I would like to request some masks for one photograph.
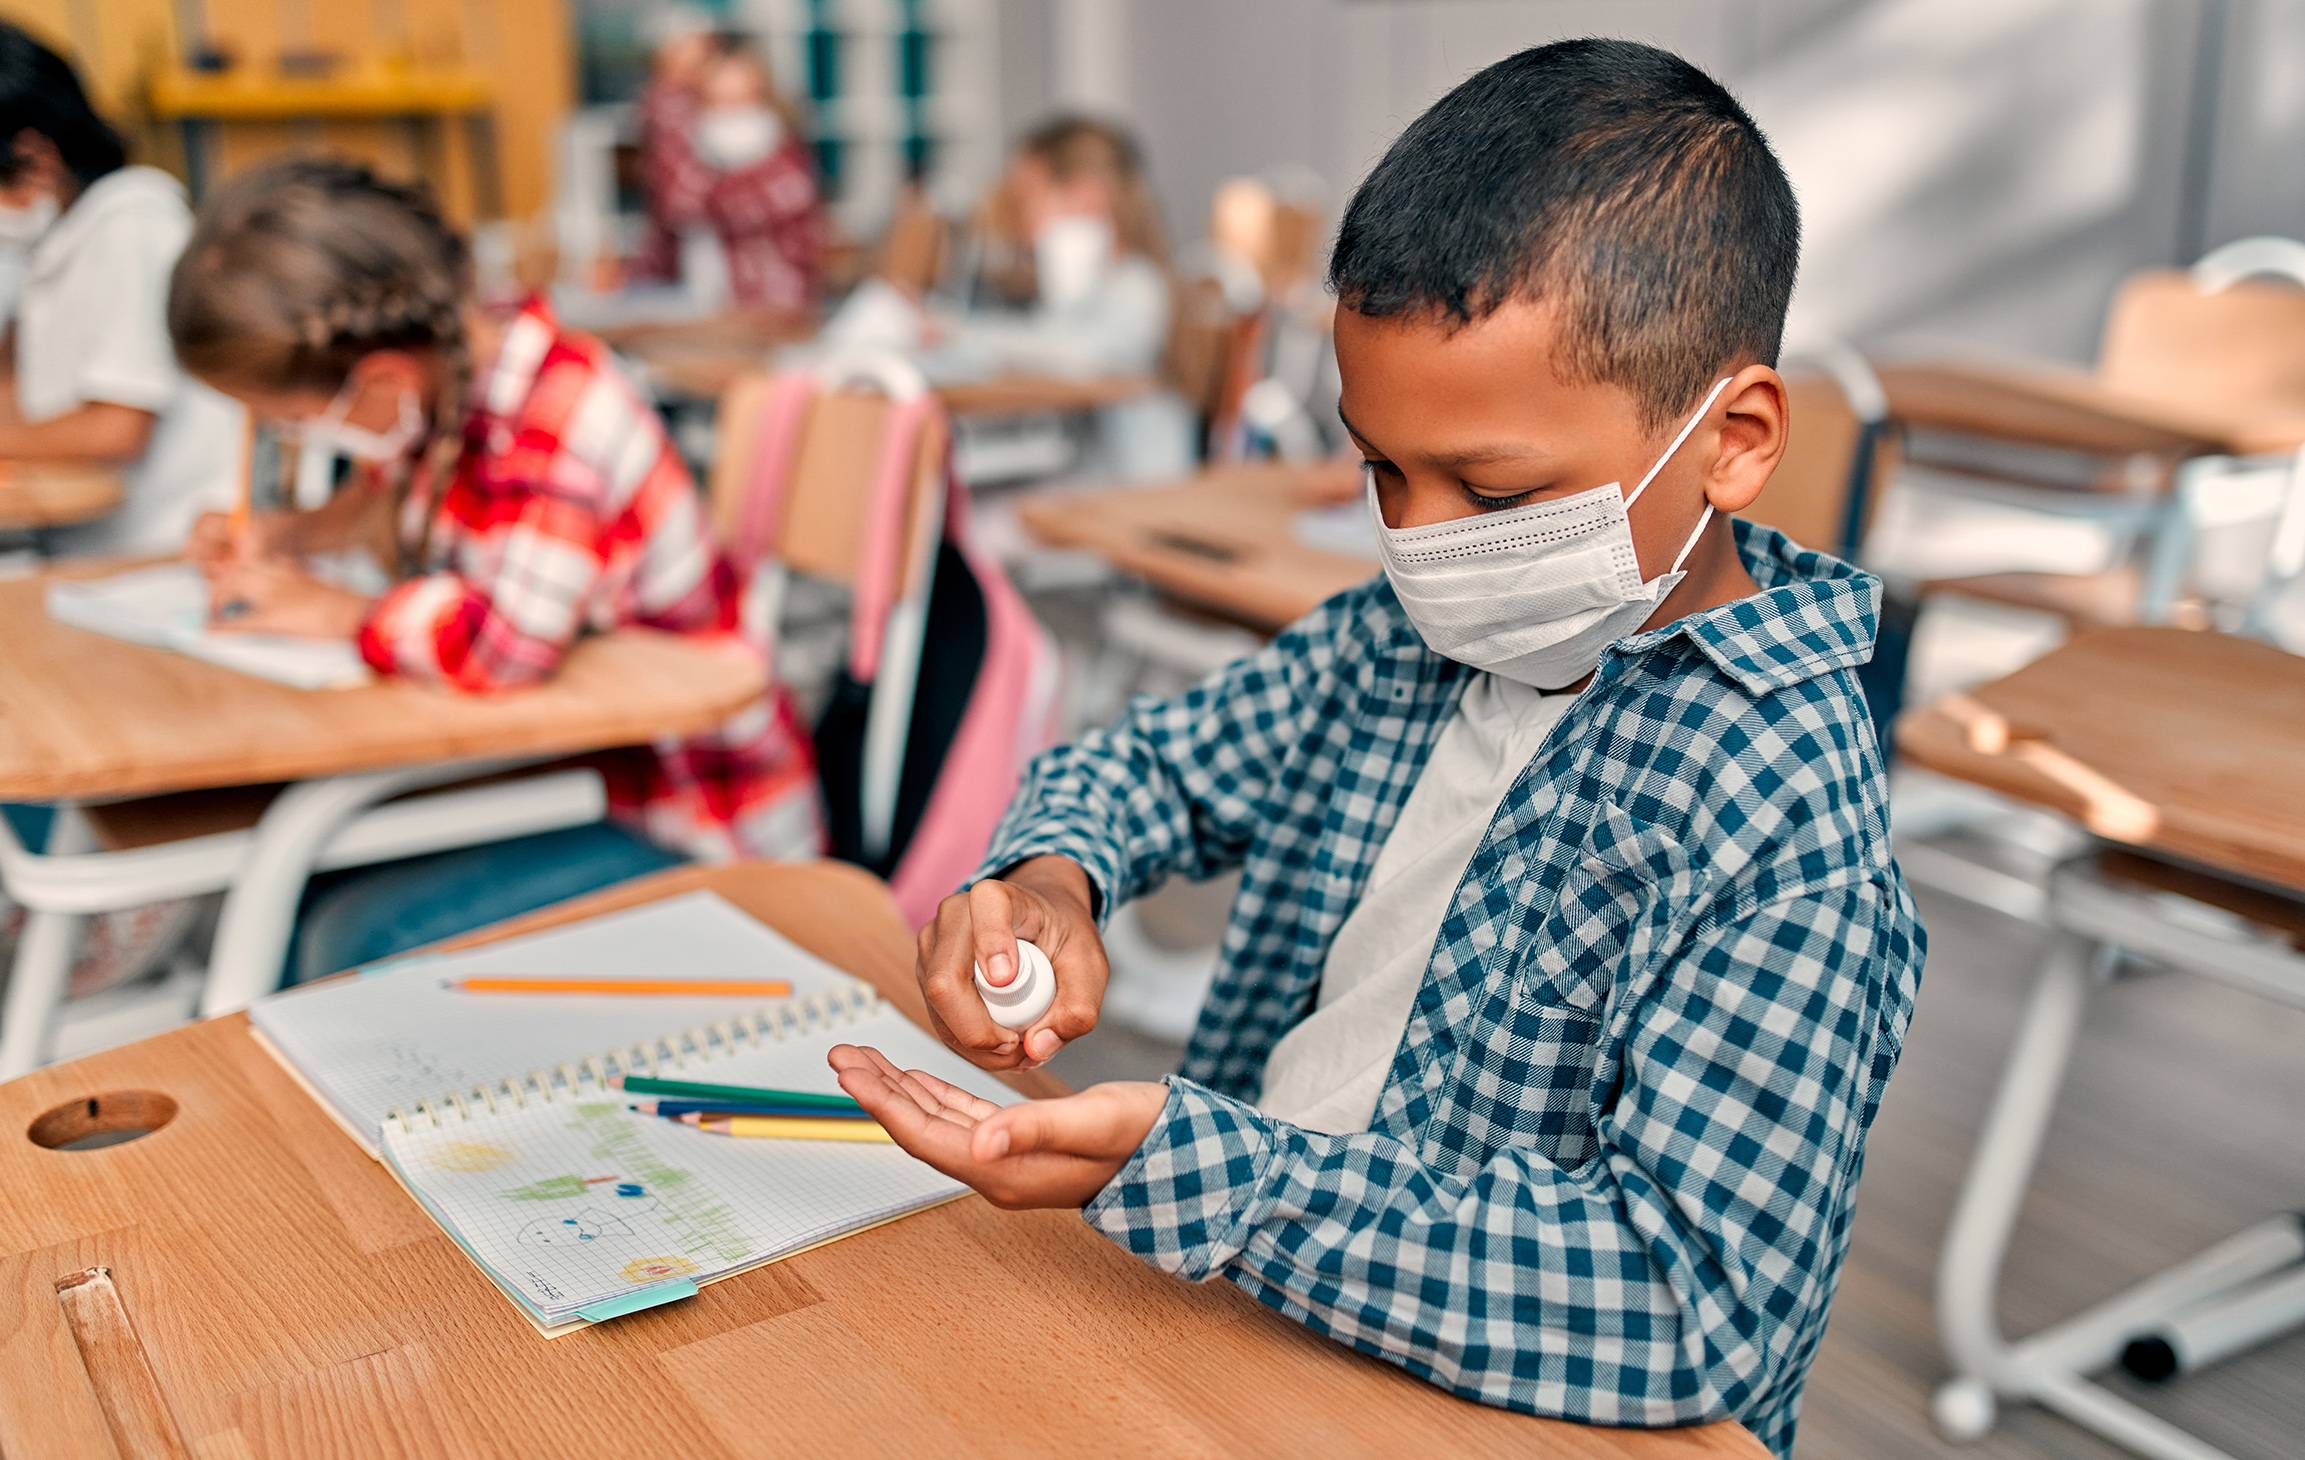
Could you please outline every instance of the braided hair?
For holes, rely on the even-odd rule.
[[[404,506],[419,482],[435,493],[454,466],[472,370],[464,313],[471,277],[467,246],[422,185],[388,182],[360,163],[302,157],[260,166],[232,180],[205,206],[172,275],[166,315],[175,351],[186,370],[206,381],[266,391],[340,392],[361,358],[384,349],[431,354],[440,364],[440,387],[426,409],[426,438],[395,470],[393,518],[402,574],[421,570],[429,539],[429,519],[413,546],[399,536]]]

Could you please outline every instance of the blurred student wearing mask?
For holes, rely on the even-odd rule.
[[[243,468],[244,413],[228,399],[185,375],[174,360],[164,319],[168,279],[193,224],[180,183],[154,168],[127,165],[123,141],[94,111],[71,64],[17,27],[0,21],[0,249],[19,255],[22,271],[13,341],[0,366],[0,458],[94,463],[116,467],[124,474],[123,504],[103,519],[50,534],[51,547],[71,553],[155,553],[179,549],[198,513],[231,503]]]
[[[926,348],[937,373],[960,377],[1014,372],[1084,378],[1158,373],[1173,317],[1168,252],[1139,147],[1125,129],[1101,120],[1067,114],[1042,123],[1017,142],[1003,181],[1002,213],[1030,240],[1034,296],[1024,309],[974,309],[958,314],[922,309],[885,284],[860,290],[825,331],[832,340]],[[1188,406],[1171,391],[1155,391],[1099,410],[1091,470],[1121,480],[1174,478],[1193,469],[1195,425]]]
[[[643,178],[649,229],[638,271],[648,278],[680,279],[685,265],[683,239],[705,233],[717,241],[725,266],[729,296],[739,306],[783,313],[812,312],[819,298],[825,227],[818,189],[798,113],[777,89],[758,51],[740,35],[678,25],[657,52],[654,75],[640,100]]]

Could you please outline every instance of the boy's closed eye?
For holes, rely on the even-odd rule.
[[[1475,511],[1499,511],[1528,504],[1556,491],[1559,484],[1550,482],[1523,487],[1477,483],[1460,479],[1456,483],[1457,491]],[[1398,490],[1406,485],[1405,476],[1397,465],[1388,460],[1364,454],[1362,465],[1375,481],[1382,496],[1387,489]]]

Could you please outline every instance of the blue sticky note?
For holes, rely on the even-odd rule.
[[[601,1322],[631,1313],[694,1296],[698,1291],[697,1285],[688,1279],[675,1279],[642,1288],[577,1310],[576,1316],[588,1322]]]

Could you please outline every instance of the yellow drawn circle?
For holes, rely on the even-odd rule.
[[[493,1144],[458,1140],[445,1143],[432,1154],[433,1164],[448,1170],[472,1173],[488,1172],[501,1168],[513,1159],[513,1152]]]
[[[633,1259],[622,1270],[625,1280],[635,1282],[662,1281],[687,1275],[697,1270],[697,1264],[688,1258],[674,1255]]]

